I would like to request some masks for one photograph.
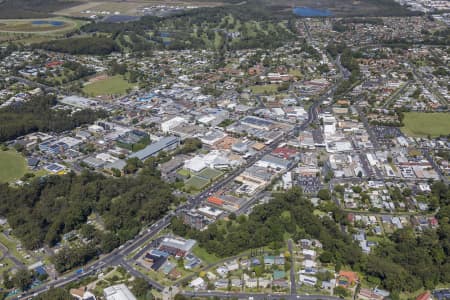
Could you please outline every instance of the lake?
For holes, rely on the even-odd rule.
[[[32,21],[32,25],[45,25],[60,26],[64,25],[64,22],[60,21],[50,20],[51,21],[43,20],[34,20],[36,21]]]
[[[296,7],[293,9],[293,13],[298,16],[305,17],[327,17],[332,16],[332,12],[330,10],[326,9],[317,9],[306,7]]]

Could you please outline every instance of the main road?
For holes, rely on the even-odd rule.
[[[221,299],[240,298],[240,299],[244,298],[258,300],[277,300],[287,299],[292,300],[296,299],[303,300],[338,300],[341,298],[331,296],[319,295],[291,295],[280,293],[265,293],[257,294],[253,293],[237,292],[228,292],[206,291],[191,291],[189,292],[184,292],[183,295],[190,297],[206,297],[208,298],[217,297]]]

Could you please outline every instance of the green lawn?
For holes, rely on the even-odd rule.
[[[135,85],[128,82],[124,77],[120,75],[116,75],[103,80],[88,84],[84,86],[83,91],[90,96],[113,95],[122,95],[126,93],[127,89],[135,87]]]
[[[223,173],[223,172],[214,169],[208,168],[206,168],[196,175],[196,176],[209,180],[215,180],[220,177]]]
[[[208,185],[209,183],[209,181],[197,176],[193,176],[185,182],[185,186],[187,187],[191,187],[198,191],[202,189]]]
[[[30,34],[35,33],[49,34],[54,33],[68,32],[76,28],[83,23],[78,22],[67,18],[53,18],[49,19],[18,19],[0,20],[0,31],[4,32],[19,33],[26,33]],[[55,26],[51,23],[56,21],[61,22],[61,25]],[[33,21],[38,21],[43,24],[34,24]]]
[[[27,261],[22,254],[17,249],[17,245],[21,242],[17,241],[19,240],[13,239],[10,235],[8,239],[4,234],[5,233],[0,233],[0,243],[7,247],[10,253],[19,260],[26,265],[27,264],[31,262],[29,261]]]
[[[209,264],[213,264],[219,261],[220,259],[220,258],[213,254],[208,253],[205,249],[197,245],[195,245],[192,251],[194,255],[201,259],[204,263]]]
[[[2,274],[6,271],[8,271],[12,268],[16,266],[15,265],[10,259],[5,257],[6,258],[1,259],[0,262],[0,264],[3,266],[0,266],[0,271]]]
[[[20,179],[27,171],[27,164],[25,158],[19,153],[15,151],[10,150],[6,151],[0,151],[0,183],[11,182]]]
[[[425,137],[429,135],[432,137],[436,137],[440,135],[446,135],[450,134],[450,113],[429,113],[409,112],[405,114],[404,121],[404,125],[401,129],[406,135],[416,137]]]
[[[189,177],[190,173],[189,170],[185,169],[181,169],[176,172],[182,176],[187,177]]]
[[[257,85],[251,86],[249,87],[254,94],[272,94],[277,92],[277,88],[279,87],[279,84],[268,84],[264,85]]]

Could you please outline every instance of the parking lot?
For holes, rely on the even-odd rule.
[[[322,186],[321,182],[319,177],[304,176],[300,176],[297,180],[298,185],[303,188],[304,193],[311,194],[317,193],[321,188]]]
[[[390,141],[390,140],[397,137],[403,136],[403,135],[399,128],[395,127],[383,126],[373,126],[371,128],[378,141],[378,142],[386,144],[391,142]]]

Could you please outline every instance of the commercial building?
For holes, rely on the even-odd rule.
[[[60,100],[61,103],[75,107],[80,108],[91,108],[97,106],[98,103],[96,101],[88,99],[83,97],[75,96],[69,96]]]
[[[173,118],[161,123],[161,128],[162,132],[167,133],[171,131],[171,129],[172,129],[182,124],[187,123],[187,122],[184,118],[180,117],[175,117]]]
[[[159,250],[164,251],[174,256],[183,257],[187,255],[189,253],[196,243],[196,241],[191,239],[187,240],[180,238],[171,237],[167,237],[162,240],[162,241],[160,245]]]
[[[117,285],[111,286],[104,289],[103,293],[106,300],[137,300],[137,299],[131,292],[125,284],[119,284]]]
[[[168,136],[170,137],[165,137],[160,140],[156,142],[151,144],[142,150],[141,150],[130,155],[130,159],[131,158],[135,157],[141,160],[145,160],[150,157],[155,156],[160,152],[163,151],[168,151],[176,149],[180,142],[179,138],[174,136]]]

